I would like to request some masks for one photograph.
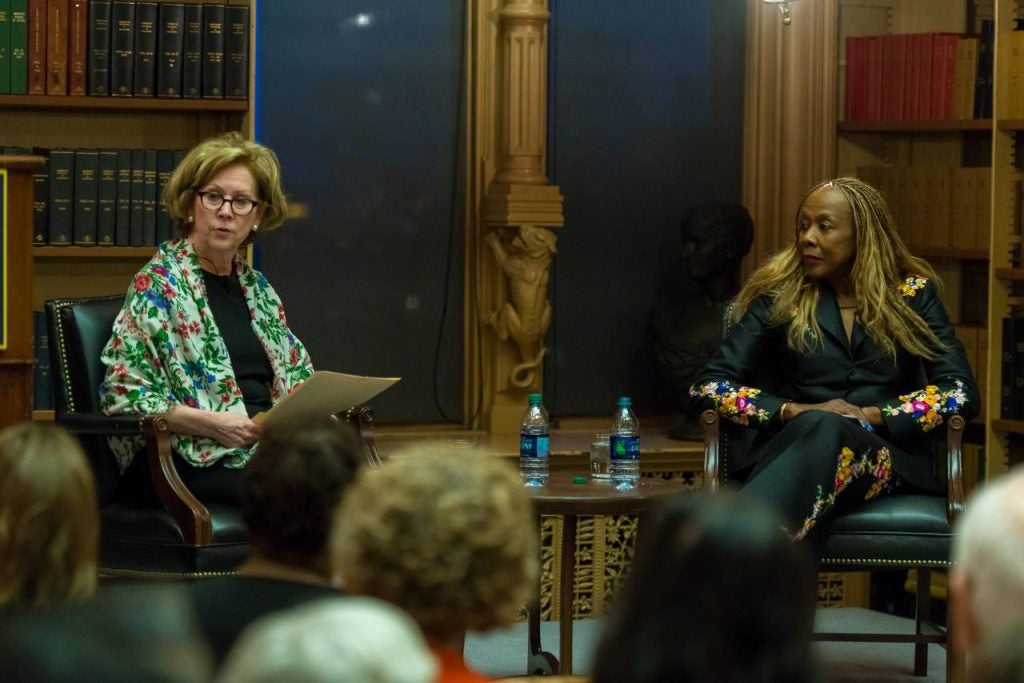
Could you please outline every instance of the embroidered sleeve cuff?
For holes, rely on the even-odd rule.
[[[718,413],[723,416],[741,425],[749,425],[752,421],[766,425],[770,420],[773,412],[758,404],[758,396],[762,393],[759,389],[747,387],[736,387],[728,381],[721,380],[707,382],[698,386],[691,387],[690,396],[696,399],[708,399],[713,402]]]

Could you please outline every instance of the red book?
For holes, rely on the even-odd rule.
[[[865,119],[866,105],[866,74],[867,70],[866,57],[866,37],[847,37],[846,76],[846,96],[844,109],[846,121],[861,121]]]
[[[47,82],[46,71],[47,49],[46,45],[47,33],[46,29],[47,9],[47,0],[29,0],[29,19],[28,72],[28,93],[36,95],[45,95]]]
[[[87,39],[88,17],[88,0],[70,0],[69,31],[69,45],[68,56],[69,66],[68,89],[70,95],[83,96],[87,94]]]
[[[866,76],[866,101],[865,120],[872,121],[881,121],[882,86],[883,72],[883,36],[871,36],[867,39]]]
[[[68,63],[68,38],[69,0],[47,0],[47,48],[46,55],[47,86],[46,91],[48,95],[67,95]]]
[[[905,76],[906,70],[907,34],[894,34],[882,36],[882,87],[880,111],[881,121],[899,121],[904,119],[904,102],[906,90]]]
[[[931,104],[933,87],[932,70],[934,52],[933,43],[935,34],[931,33],[919,34],[919,40],[917,46],[916,66],[920,74],[916,99],[917,120],[928,120],[932,119]]]
[[[931,120],[949,120],[953,118],[956,54],[957,45],[959,38],[958,34],[942,33],[934,34],[933,45]]]

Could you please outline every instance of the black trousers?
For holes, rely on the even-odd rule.
[[[201,468],[193,466],[182,459],[175,457],[175,463],[177,472],[188,489],[203,503],[220,503],[240,506],[240,480],[243,469],[227,468],[219,461],[208,467]],[[121,483],[123,495],[130,500],[140,503],[160,505],[150,477],[148,461],[144,453],[139,453],[132,464],[124,473]]]
[[[892,466],[893,456],[898,450],[877,434],[864,428],[855,420],[824,411],[805,411],[794,418],[756,454],[754,467],[742,489],[744,493],[758,497],[780,512],[786,529],[796,539],[807,537],[814,543],[821,541],[830,521],[836,514],[865,500],[884,495],[902,483]]]

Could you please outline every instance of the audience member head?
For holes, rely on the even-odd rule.
[[[269,616],[254,624],[244,632],[228,657],[218,679],[219,683],[277,683],[283,681],[302,683],[429,683],[435,679],[437,665],[415,623],[399,609],[384,602],[368,598],[333,598],[318,601]]]
[[[958,521],[953,545],[954,567],[951,574],[950,587],[952,593],[955,624],[953,635],[961,652],[972,652],[992,634],[1000,633],[1020,618],[1024,604],[1024,467],[1017,467],[1007,474],[984,485],[968,499],[965,511]]]
[[[782,530],[778,516],[754,499],[724,492],[708,497],[695,494],[678,496],[663,502],[641,535],[633,568],[616,600],[598,647],[593,682],[626,681],[641,683],[660,681],[686,681],[690,683],[798,683],[815,679],[815,669],[810,647],[816,599],[816,576],[813,562],[805,547],[792,543]]]
[[[728,269],[735,270],[752,245],[753,237],[753,223],[749,213],[743,205],[733,202],[718,201],[701,203],[690,208],[683,217],[680,226],[680,233],[683,249],[683,256],[691,276],[700,281],[716,278]]]
[[[0,678],[6,683],[104,683],[128,681],[135,683],[207,683],[212,673],[212,660],[182,585],[147,581],[132,584],[104,586],[93,599],[79,603],[66,603],[6,612],[0,622]]]
[[[268,427],[261,437],[258,448],[243,471],[241,481],[241,512],[253,539],[254,554],[273,562],[312,570],[326,577],[330,576],[327,546],[335,511],[344,491],[355,478],[356,472],[363,462],[362,445],[356,433],[348,424],[332,421],[279,424]]]
[[[281,168],[276,154],[268,147],[246,139],[236,132],[230,132],[206,139],[193,147],[174,171],[163,194],[162,200],[168,211],[176,220],[184,237],[188,237],[193,227],[189,219],[196,205],[197,192],[215,178],[223,170],[238,165],[244,165],[251,173],[257,192],[259,218],[259,231],[252,231],[244,243],[252,242],[257,234],[263,235],[279,227],[287,217],[287,203],[281,184]]]
[[[468,630],[482,630],[511,623],[536,581],[538,567],[536,526],[531,515],[531,503],[514,468],[508,462],[484,455],[463,455],[425,450],[393,458],[378,469],[363,469],[343,500],[331,543],[332,562],[346,592],[382,598],[406,610],[417,622],[432,645],[447,646]]]
[[[85,456],[77,442],[61,427],[36,423],[23,423],[0,430],[0,606],[32,606],[54,601],[83,599],[91,596],[96,589],[99,522],[94,480]]]

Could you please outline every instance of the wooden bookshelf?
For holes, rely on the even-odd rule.
[[[984,261],[989,259],[989,251],[986,249],[973,249],[943,246],[925,245],[910,245],[910,249],[914,255],[928,259],[978,260]]]
[[[91,259],[131,259],[136,260],[147,259],[155,254],[155,247],[150,246],[142,247],[94,246],[34,246],[33,251],[33,258],[38,259],[70,258]]]
[[[840,121],[837,125],[838,132],[849,133],[863,132],[878,133],[956,133],[974,131],[989,131],[992,127],[992,119],[971,119],[969,120],[878,121]]]
[[[108,111],[154,111],[197,112],[246,112],[249,108],[249,100],[225,99],[195,99],[144,97],[45,96],[41,95],[0,95],[0,109],[49,110]]]

